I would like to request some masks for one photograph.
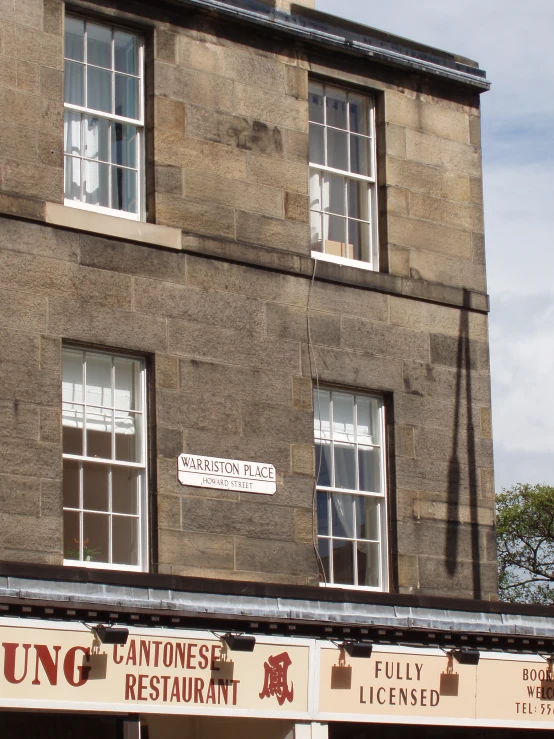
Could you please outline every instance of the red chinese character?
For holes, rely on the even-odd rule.
[[[286,700],[292,702],[294,694],[293,683],[289,688],[287,683],[288,679],[287,674],[288,668],[292,663],[287,651],[269,658],[264,664],[265,674],[263,690],[259,695],[261,699],[275,695],[280,706],[282,706]]]

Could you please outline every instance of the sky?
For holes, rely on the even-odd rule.
[[[520,482],[554,484],[554,250],[552,246],[554,227],[554,64],[551,51],[554,28],[554,0],[386,0],[316,0],[317,9],[474,59],[486,71],[493,88],[482,96],[482,116],[485,216],[488,288],[491,299],[490,332],[496,492]]]

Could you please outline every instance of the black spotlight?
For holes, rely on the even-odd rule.
[[[253,652],[255,646],[256,640],[254,636],[243,634],[239,634],[227,633],[221,637],[231,651]]]
[[[455,658],[460,664],[471,665],[478,665],[480,658],[480,653],[478,649],[470,648],[453,649],[452,653]]]
[[[99,625],[93,629],[93,630],[103,644],[122,645],[126,644],[129,634],[128,628]]]
[[[346,651],[348,655],[354,658],[369,658],[371,655],[373,646],[371,642],[350,640],[342,642],[341,647]]]

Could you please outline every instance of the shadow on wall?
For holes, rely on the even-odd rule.
[[[474,599],[482,599],[482,593],[477,510],[478,496],[475,439],[475,430],[473,421],[472,404],[471,343],[469,337],[469,318],[470,292],[464,289],[464,308],[460,313],[460,320],[456,367],[457,372],[452,450],[449,462],[448,479],[447,506],[448,510],[445,546],[446,567],[449,575],[455,576],[458,566],[458,557],[460,526],[459,513],[462,473],[459,455],[460,421],[464,378],[465,384],[468,484],[469,490],[472,565],[473,595]]]

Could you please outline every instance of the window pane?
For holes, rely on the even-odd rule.
[[[346,244],[346,219],[338,216],[324,216],[325,228],[325,252],[336,256],[347,257]]]
[[[86,358],[86,403],[94,405],[112,407],[112,403],[111,376],[112,360],[110,356],[87,353]]]
[[[109,511],[109,466],[103,464],[83,463],[83,508],[88,510]]]
[[[324,127],[316,124],[310,123],[309,140],[309,157],[311,163],[325,165],[324,142]]]
[[[109,160],[109,123],[106,119],[90,116],[84,116],[84,129],[83,133],[84,139],[84,156],[88,158],[108,162]]]
[[[314,389],[314,433],[316,438],[321,438],[330,439],[330,391]]]
[[[348,133],[332,129],[327,129],[327,166],[341,170],[348,171]]]
[[[138,118],[138,81],[136,78],[118,74],[115,74],[115,114],[130,118]]]
[[[358,583],[358,585],[372,587],[379,587],[380,575],[379,577],[380,569],[379,544],[362,542],[357,542]]]
[[[351,135],[350,140],[350,147],[351,171],[355,173],[367,176],[371,175],[369,164],[369,139],[354,135]]]
[[[378,445],[381,441],[379,414],[379,401],[375,398],[371,398],[360,396],[356,397],[357,413],[357,438],[359,443],[367,442]]]
[[[84,535],[83,544],[83,560],[95,562],[109,562],[109,516],[105,514],[87,513],[83,513],[83,520]]]
[[[380,451],[379,447],[373,448],[365,448],[359,447],[358,451],[359,471],[359,489],[363,491],[372,492],[381,492],[380,475]]]
[[[329,525],[329,497],[327,493],[318,492],[317,497],[318,530],[318,534],[321,536],[330,536]]]
[[[112,419],[112,412],[99,408],[87,407],[86,424],[87,456],[108,459],[112,458],[111,443]]]
[[[311,249],[318,251],[323,251],[323,236],[322,219],[323,217],[320,213],[312,211],[310,215]]]
[[[111,91],[111,83],[112,73],[106,70],[88,66],[87,71],[87,107],[104,112],[112,112]]]
[[[84,21],[70,17],[66,17],[64,23],[65,27],[64,40],[64,53],[65,57],[73,60],[80,61],[84,61]]]
[[[330,175],[326,175],[324,179],[323,192],[324,207],[325,211],[331,212],[338,215],[345,215],[345,180],[341,177]]]
[[[137,139],[136,130],[134,126],[125,125],[117,123],[112,123],[111,150],[111,161],[115,164],[136,168],[137,164],[136,149],[136,143]]]
[[[137,62],[137,45],[135,36],[121,31],[114,31],[114,66],[117,71],[124,72],[131,74],[137,74],[138,63]]]
[[[70,200],[75,200],[80,201],[81,197],[81,160],[74,157],[70,157],[66,156],[64,163],[64,197]]]
[[[354,396],[349,394],[337,393],[333,393],[333,432],[334,438],[353,442],[355,441],[354,430]]]
[[[318,541],[319,553],[323,566],[326,581],[331,583],[330,566],[330,540],[326,539],[319,539]]]
[[[82,354],[64,350],[62,358],[62,397],[63,401],[76,402],[83,402],[83,371]]]
[[[323,123],[324,122],[323,93],[323,87],[314,83],[310,83],[309,90],[309,120],[314,122]]]
[[[72,560],[80,560],[80,546],[79,513],[75,511],[64,511],[64,558]]]
[[[120,358],[114,358],[115,376],[115,407],[124,410],[140,410],[140,367],[138,362]]]
[[[317,484],[320,486],[328,487],[332,486],[331,457],[331,448],[329,444],[316,444],[315,448],[316,454],[316,466]]]
[[[354,180],[348,180],[348,215],[352,218],[360,220],[369,220],[368,205],[369,207],[369,187],[367,183]]]
[[[321,184],[323,176],[320,172],[314,170],[310,170],[310,209],[321,211],[322,209],[322,201]]]
[[[136,514],[138,511],[137,503],[138,491],[138,473],[135,469],[124,467],[112,466],[112,508],[113,512],[120,513]]]
[[[64,99],[66,103],[82,106],[84,105],[84,65],[69,61],[65,61],[64,86]]]
[[[87,63],[111,69],[112,65],[111,60],[111,45],[112,33],[111,29],[91,23],[87,23]]]
[[[330,494],[331,502],[332,532],[332,537],[339,537],[354,538],[354,519],[353,496],[337,494]]]
[[[379,524],[380,508],[380,502],[371,497],[363,496],[355,496],[356,523],[356,538],[367,539],[375,541],[379,541],[380,537],[380,528]]]
[[[354,565],[353,561],[354,553],[354,543],[350,541],[341,541],[333,540],[333,582],[340,584],[347,584],[351,585],[355,584],[354,579]]]
[[[80,406],[74,406],[63,402],[62,408],[63,454],[83,455],[83,408]]]
[[[109,203],[109,165],[92,161],[83,160],[84,180],[83,184],[84,188],[84,200],[86,203],[108,207]]]
[[[137,415],[119,411],[115,411],[115,458],[120,461],[141,462],[140,435],[141,418]]]
[[[65,153],[80,156],[81,154],[81,114],[70,111],[65,111],[64,120],[64,149]]]
[[[80,477],[79,464],[76,460],[63,460],[63,506],[67,508],[80,508],[80,499],[79,491],[80,483]]]
[[[370,261],[369,246],[369,225],[366,223],[349,219],[348,224],[348,251],[352,254],[351,258],[366,261]]]
[[[136,213],[138,207],[137,203],[136,180],[137,174],[135,170],[124,169],[120,167],[112,167],[112,198],[111,207],[120,210],[128,212]]]
[[[343,129],[347,129],[347,107],[346,100],[347,96],[344,91],[332,88],[326,88],[326,101],[327,125]]]
[[[349,97],[350,123],[350,130],[357,133],[366,134],[367,136],[368,130],[367,105],[367,100],[363,97],[350,94]]]
[[[352,446],[343,446],[335,444],[334,449],[335,473],[335,482],[334,487],[338,488],[356,490],[356,469],[355,448]]]
[[[124,516],[112,516],[112,560],[113,564],[138,565],[138,519]]]

